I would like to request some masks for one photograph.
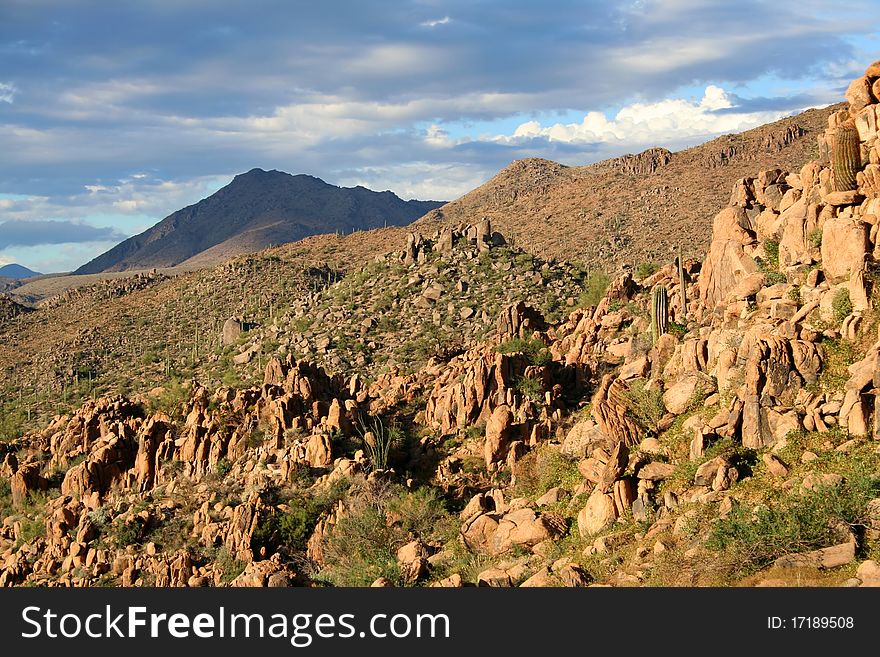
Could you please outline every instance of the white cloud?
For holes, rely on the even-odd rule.
[[[445,16],[441,19],[425,21],[419,24],[421,27],[425,27],[432,28],[440,25],[444,25],[449,24],[451,20],[449,16]]]
[[[425,142],[434,146],[446,147],[452,145],[453,142],[450,140],[448,132],[436,124],[432,124],[427,130],[426,133]]]
[[[608,143],[652,145],[675,144],[694,138],[741,131],[773,121],[791,113],[790,111],[737,111],[730,94],[721,88],[710,84],[699,101],[673,98],[651,103],[635,103],[622,107],[612,119],[599,112],[587,112],[581,123],[557,124],[543,127],[537,120],[521,124],[511,136],[500,135],[494,139],[502,143],[512,143],[525,139],[545,138],[550,141],[578,144]]]
[[[482,184],[495,173],[479,165],[472,165],[457,163],[439,164],[432,162],[418,161],[415,162],[358,168],[356,172],[344,176],[336,183],[342,186],[352,186],[361,185],[377,191],[390,189],[403,199],[440,200],[451,200],[459,197]]]
[[[17,92],[17,88],[13,85],[9,83],[0,83],[0,102],[12,103]]]

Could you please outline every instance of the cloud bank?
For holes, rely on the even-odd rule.
[[[44,221],[40,220],[20,221],[13,220],[0,222],[0,250],[7,249],[13,246],[34,246],[44,244],[62,244],[92,242],[102,242],[123,239],[124,235],[112,228],[100,228],[73,221]]]

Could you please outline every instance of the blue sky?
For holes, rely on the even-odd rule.
[[[194,203],[253,167],[316,175],[334,184],[392,190],[404,198],[452,199],[482,183],[515,158],[538,156],[576,165],[658,145],[676,149],[841,99],[846,84],[880,55],[875,2],[640,0],[632,2],[481,0],[326,1],[128,0],[0,0],[0,263],[15,261],[43,271],[68,271],[183,206]]]

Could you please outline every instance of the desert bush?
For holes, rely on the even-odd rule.
[[[768,285],[772,285],[787,282],[786,275],[779,271],[779,242],[771,238],[766,238],[763,243],[763,248],[766,256],[765,260],[759,261],[759,270],[765,274],[766,281]]]
[[[528,399],[537,402],[541,401],[544,395],[543,386],[541,379],[534,377],[517,377],[514,382],[515,389]]]
[[[214,565],[222,571],[221,582],[229,584],[245,570],[246,564],[245,562],[237,560],[227,547],[221,547],[209,555],[209,560],[214,562]]]
[[[577,305],[583,308],[598,305],[604,295],[607,288],[611,281],[611,277],[603,272],[595,272],[589,276],[586,283],[584,292],[579,296]]]
[[[636,421],[652,433],[656,433],[661,419],[665,416],[666,410],[663,400],[663,390],[659,387],[650,387],[648,381],[644,379],[636,379],[630,382],[629,389],[626,394],[627,410]]]
[[[232,465],[230,461],[224,457],[217,462],[216,468],[216,472],[219,477],[224,477],[231,471]]]
[[[546,446],[531,451],[516,463],[514,467],[515,485],[516,495],[521,496],[535,498],[539,497],[552,488],[559,486],[572,491],[583,479],[578,469],[578,461],[568,457],[552,447]]]
[[[415,537],[428,541],[448,534],[451,527],[457,525],[457,518],[448,513],[444,502],[434,489],[418,489],[412,492],[398,485],[358,478],[353,480],[345,499],[346,513],[333,528],[324,546],[325,567],[321,574],[332,584],[340,586],[368,586],[379,577],[386,577],[395,585],[403,584],[395,553],[400,547]]]
[[[400,572],[396,557],[396,551],[399,545],[395,544],[393,531],[386,525],[384,513],[378,509],[368,506],[357,511],[345,515],[336,525],[326,543],[324,551],[328,579],[337,586],[368,586],[379,577],[386,577],[394,584],[400,584]]]
[[[140,540],[143,534],[144,524],[141,519],[136,517],[130,520],[120,517],[113,521],[108,533],[108,538],[118,547],[124,547],[130,545],[137,544]]]
[[[10,481],[5,477],[0,477],[0,518],[7,518],[12,512],[13,508],[12,504],[11,485]]]
[[[524,339],[522,338],[513,338],[498,345],[495,349],[498,352],[503,354],[522,353],[531,365],[539,366],[544,365],[550,362],[552,358],[549,351],[543,341],[537,338]]]
[[[779,243],[777,240],[770,238],[766,238],[763,243],[764,251],[767,257],[767,263],[768,267],[777,270],[779,266]]]
[[[635,269],[635,278],[639,280],[644,279],[652,275],[658,271],[659,267],[656,263],[650,262],[645,262],[638,265]]]
[[[398,531],[407,536],[416,536],[427,540],[436,535],[444,523],[450,518],[445,502],[436,488],[424,487],[411,491],[401,490],[392,496],[385,507],[387,516],[392,521],[392,525]]]
[[[737,574],[750,574],[768,565],[781,556],[820,548],[841,542],[838,524],[858,525],[865,524],[867,503],[880,493],[880,482],[866,473],[850,472],[845,481],[836,486],[828,486],[801,493],[788,493],[775,503],[759,506],[753,510],[739,505],[725,518],[716,523],[707,540],[707,547],[724,555],[725,559],[735,564]]]
[[[834,295],[832,302],[832,308],[835,318],[838,322],[842,322],[846,317],[852,313],[853,308],[848,289],[842,286]]]

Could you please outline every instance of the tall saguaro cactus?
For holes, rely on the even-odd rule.
[[[668,321],[668,294],[665,287],[658,284],[652,290],[652,309],[651,313],[653,342],[656,343],[660,336],[666,332]]]
[[[850,120],[845,122],[838,127],[834,135],[832,150],[832,164],[834,191],[849,191],[857,188],[856,174],[861,169],[861,159],[858,133],[855,127],[854,122]]]
[[[680,300],[681,304],[682,322],[686,324],[687,312],[687,298],[686,289],[687,283],[683,263],[683,259],[681,246],[679,244],[678,253],[678,263],[677,267],[678,271]]]

